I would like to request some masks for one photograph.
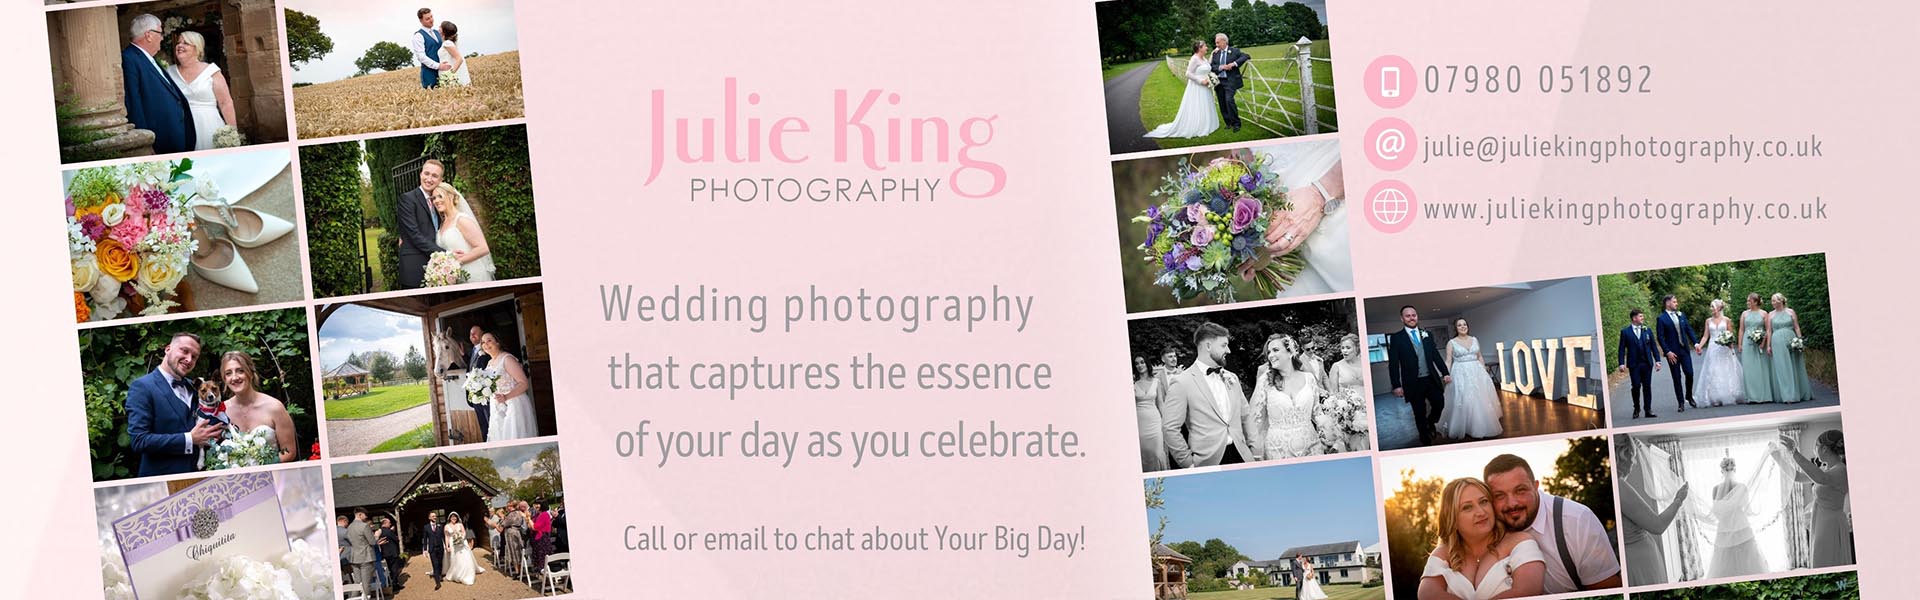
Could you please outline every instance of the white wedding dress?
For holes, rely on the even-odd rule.
[[[1266,459],[1310,456],[1319,438],[1312,422],[1312,417],[1319,398],[1319,383],[1311,373],[1298,372],[1297,376],[1305,378],[1305,382],[1296,397],[1270,385],[1260,386],[1255,392],[1254,404],[1265,414],[1264,447]]]
[[[443,229],[439,231],[436,240],[443,249],[450,251],[468,251],[472,249],[456,224],[443,224]],[[493,281],[495,269],[492,256],[490,254],[464,264],[462,268],[468,275],[468,282]],[[472,215],[461,212],[455,218],[471,221],[478,227],[478,222]]]
[[[1496,387],[1482,362],[1477,338],[1468,337],[1470,344],[1462,345],[1457,339],[1448,341],[1446,345],[1452,358],[1451,381],[1445,388],[1446,399],[1437,426],[1446,436],[1456,439],[1477,438],[1481,439],[1497,437],[1504,431],[1501,422],[1503,414]]]
[[[1302,574],[1301,586],[1298,600],[1326,600],[1330,597],[1320,586],[1318,580],[1316,571],[1307,571]]]
[[[468,61],[462,60],[458,68],[439,74],[439,81],[444,84],[467,85],[471,82],[468,70]],[[438,59],[443,62],[451,62],[458,58],[457,48],[444,43],[438,53]]]
[[[1279,293],[1276,297],[1283,298],[1351,291],[1354,287],[1349,239],[1349,232],[1345,198],[1329,201],[1320,223],[1298,250],[1301,257],[1306,260],[1306,267],[1295,279],[1294,284]],[[1259,153],[1270,157],[1270,164],[1287,190],[1291,191],[1309,188],[1341,161],[1338,140],[1316,140],[1304,142],[1289,142],[1264,146],[1254,149]]]
[[[1173,121],[1156,127],[1144,136],[1152,138],[1187,138],[1202,137],[1210,134],[1220,127],[1220,119],[1213,91],[1206,84],[1212,69],[1208,60],[1198,56],[1191,57],[1182,76],[1186,82],[1180,106]]]
[[[1705,340],[1705,349],[1698,361],[1697,378],[1694,383],[1694,398],[1700,402],[1713,406],[1734,404],[1744,399],[1745,385],[1743,369],[1737,352],[1732,347],[1719,344],[1712,341],[1715,336],[1730,330],[1730,322],[1716,323],[1710,321],[1706,329]]]
[[[1711,508],[1715,531],[1715,541],[1707,577],[1712,578],[1741,576],[1768,572],[1769,568],[1759,549],[1748,513],[1749,505],[1749,490],[1746,485],[1736,483],[1724,496],[1713,501]]]
[[[220,70],[217,65],[208,63],[193,82],[186,81],[176,65],[169,65],[166,70],[169,77],[186,97],[196,139],[194,149],[201,150],[213,149],[215,133],[226,124],[221,115],[213,87],[213,78]]]
[[[473,584],[477,569],[472,553],[471,545],[466,541],[464,525],[455,524],[444,530],[450,539],[446,546],[446,563],[444,571],[444,580],[469,585]]]
[[[1488,600],[1511,589],[1513,583],[1511,572],[1530,562],[1545,562],[1545,557],[1535,540],[1525,540],[1516,545],[1507,556],[1494,563],[1477,585],[1467,579],[1465,575],[1452,569],[1441,558],[1429,555],[1422,577],[1440,577],[1446,585],[1447,592],[1461,600]]]
[[[504,403],[496,398],[489,401],[490,409],[490,419],[486,440],[493,441],[537,437],[538,431],[529,386],[529,391],[513,397]],[[504,353],[491,360],[485,370],[489,373],[499,377],[496,390],[508,390],[518,385],[510,373],[500,367],[508,361],[518,361],[513,357]]]

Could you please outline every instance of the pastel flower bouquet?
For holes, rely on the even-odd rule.
[[[206,457],[206,470],[217,470],[274,464],[278,462],[280,451],[272,429],[264,424],[244,433],[236,428],[229,428],[226,438],[209,448]]]
[[[1319,402],[1312,419],[1324,440],[1338,440],[1326,442],[1333,453],[1358,449],[1349,441],[1357,435],[1364,439],[1369,429],[1370,420],[1362,397],[1358,389],[1347,389],[1337,393],[1329,394]]]
[[[497,390],[500,377],[497,373],[493,373],[483,369],[468,370],[463,386],[469,402],[485,404],[491,401]]]
[[[1269,298],[1291,285],[1306,265],[1296,251],[1255,266],[1266,252],[1266,235],[1271,213],[1289,209],[1285,190],[1267,155],[1251,155],[1251,159],[1236,157],[1219,157],[1199,167],[1183,162],[1151,195],[1162,200],[1131,220],[1148,228],[1145,240],[1139,247],[1144,259],[1157,267],[1154,285],[1169,288],[1177,302],[1183,302],[1204,296],[1215,302],[1234,302],[1236,294],[1233,280],[1244,266],[1252,268],[1253,282]]]
[[[459,284],[468,281],[468,274],[451,251],[441,251],[433,253],[424,269],[424,285],[428,287],[439,287]]]
[[[1729,329],[1715,334],[1712,339],[1713,343],[1723,346],[1732,346],[1735,340],[1735,336]]]
[[[80,169],[68,184],[65,206],[76,322],[100,321],[131,315],[157,315],[184,309],[180,285],[190,266],[190,257],[199,248],[191,233],[196,224],[188,209],[188,202],[202,195],[203,185],[192,185],[191,159]]]
[[[1760,328],[1754,328],[1748,332],[1747,337],[1749,341],[1756,344],[1761,342],[1764,340],[1765,334],[1764,330]]]

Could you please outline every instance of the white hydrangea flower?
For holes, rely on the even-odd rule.
[[[271,563],[244,556],[226,556],[203,566],[201,572],[180,591],[179,598],[194,600],[303,600],[293,592],[291,573]]]
[[[334,596],[332,585],[332,562],[325,552],[301,539],[292,541],[290,551],[281,556],[280,561],[291,577],[292,591],[302,600],[331,600]]]

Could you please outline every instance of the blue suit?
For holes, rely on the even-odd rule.
[[[429,57],[438,58],[442,42],[437,31],[422,27],[421,32],[424,53]],[[423,88],[430,89],[437,87],[439,71],[434,68],[423,66],[421,68],[421,81]]]
[[[1693,335],[1687,317],[1676,310],[1673,314],[1680,315],[1676,323],[1664,310],[1657,319],[1658,340],[1662,351],[1674,353],[1678,358],[1671,373],[1678,409],[1684,411],[1685,407],[1694,404],[1692,391],[1694,374],[1691,362],[1692,349],[1697,340]]]
[[[127,429],[132,449],[139,457],[138,477],[192,472],[196,470],[197,446],[188,445],[185,434],[194,427],[198,418],[195,410],[174,393],[164,375],[156,370],[133,381],[128,390],[126,405],[128,416]]]
[[[183,93],[156,65],[142,49],[129,45],[123,49],[121,60],[125,104],[129,120],[138,128],[155,133],[154,151],[159,154],[175,153],[192,150],[196,137],[186,98]]]
[[[1651,417],[1651,376],[1661,358],[1658,353],[1653,333],[1650,328],[1643,327],[1639,335],[1635,335],[1634,327],[1630,325],[1621,330],[1619,337],[1618,355],[1621,364],[1628,367],[1631,381],[1631,397],[1636,417],[1640,415],[1643,408]]]

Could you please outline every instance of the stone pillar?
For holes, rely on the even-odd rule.
[[[72,109],[61,121],[62,130],[78,130],[77,137],[88,141],[61,147],[63,163],[70,157],[82,160],[153,154],[154,132],[135,128],[127,119],[124,101],[124,86],[119,57],[125,40],[119,29],[114,7],[104,6],[48,12],[47,17],[48,37],[51,43],[56,101]],[[63,145],[75,140],[62,140]]]
[[[224,50],[227,58],[226,75],[239,127],[246,135],[248,144],[287,141],[288,135],[278,14],[273,0],[231,0],[220,4]]]

